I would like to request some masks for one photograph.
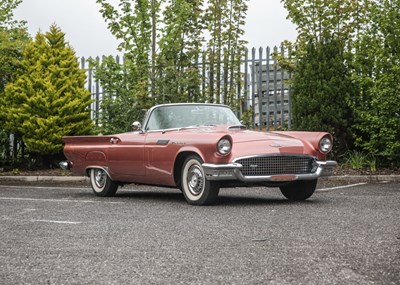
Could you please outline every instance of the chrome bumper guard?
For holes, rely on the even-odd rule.
[[[244,176],[241,171],[242,165],[238,163],[234,163],[221,165],[215,164],[210,164],[206,163],[202,164],[206,177],[209,180],[217,181],[232,180],[238,180],[244,182],[261,182],[265,181],[276,182],[281,182],[299,180],[313,180],[325,176],[329,176],[333,175],[333,170],[337,165],[337,161],[316,161],[317,167],[316,171],[312,173],[304,174],[281,174],[277,175],[255,176]]]

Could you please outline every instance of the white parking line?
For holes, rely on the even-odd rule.
[[[109,202],[105,201],[85,200],[78,200],[58,199],[46,199],[28,198],[24,198],[4,197],[0,197],[0,200],[8,200],[27,201],[47,202],[65,202],[84,203],[99,203],[118,204],[124,204],[124,202]]]
[[[30,220],[33,222],[38,222],[49,223],[64,224],[80,224],[83,222],[77,222],[67,221],[63,221],[47,220]]]
[[[367,183],[356,183],[358,184],[354,184],[339,186],[327,188],[318,189],[317,191],[321,192],[333,190],[348,188],[353,187],[369,184]]]

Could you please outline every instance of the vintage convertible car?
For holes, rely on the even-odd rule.
[[[188,203],[196,205],[212,204],[216,201],[220,187],[256,186],[279,187],[283,195],[290,200],[305,200],[315,192],[318,177],[330,175],[337,162],[325,160],[332,147],[332,135],[324,132],[294,132],[290,131],[260,132],[248,130],[241,124],[231,109],[224,105],[210,104],[182,103],[158,105],[152,108],[147,112],[143,125],[138,122],[133,123],[134,132],[103,136],[74,136],[62,137],[65,143],[64,154],[68,160],[60,163],[60,166],[77,174],[89,176],[94,193],[99,196],[111,196],[115,194],[119,185],[130,183],[177,187],[182,191]]]

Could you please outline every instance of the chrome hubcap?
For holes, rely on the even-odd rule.
[[[96,186],[100,188],[104,187],[104,186],[106,182],[106,175],[105,171],[100,169],[96,169],[95,172],[95,182]]]
[[[203,191],[204,181],[204,177],[202,172],[200,166],[196,165],[192,165],[194,166],[191,166],[188,172],[187,180],[187,184],[190,192],[194,195],[198,195]]]

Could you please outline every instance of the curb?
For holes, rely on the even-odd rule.
[[[84,176],[0,176],[0,181],[8,181],[31,182],[89,182],[89,178]],[[332,176],[319,178],[328,181],[336,181],[359,182],[371,182],[369,183],[378,182],[400,182],[400,175],[354,175],[348,176]]]
[[[346,176],[348,175],[340,176],[335,176],[323,177],[321,178],[327,181],[337,181],[358,182],[365,182],[369,183],[384,182],[400,182],[400,175],[395,175],[391,174],[393,175],[352,175]]]
[[[0,181],[8,181],[29,182],[88,182],[89,178],[88,177],[80,176],[0,176]]]

